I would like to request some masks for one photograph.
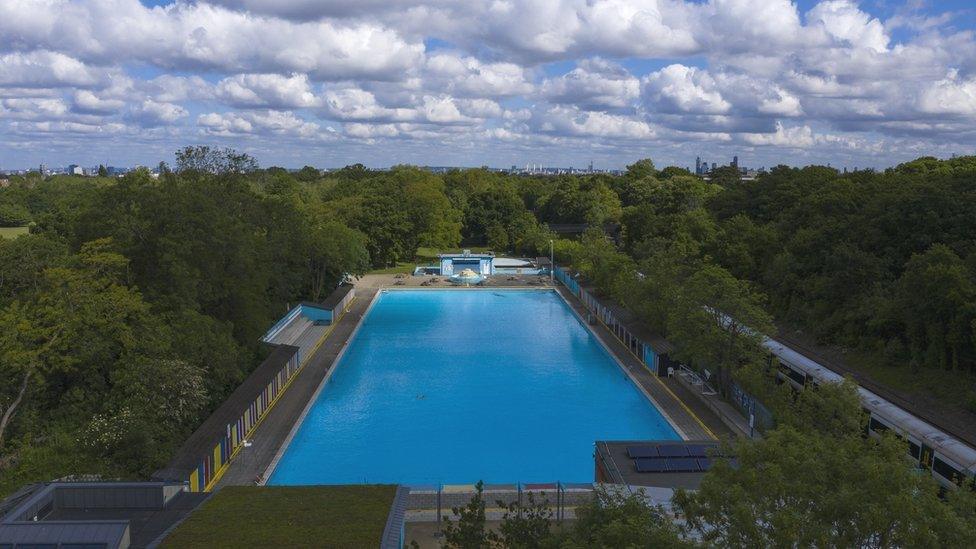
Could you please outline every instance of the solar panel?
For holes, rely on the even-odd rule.
[[[707,471],[711,468],[712,464],[712,458],[705,457],[703,458],[698,458],[697,460],[699,467],[699,471]]]
[[[644,473],[658,473],[669,472],[669,464],[667,459],[655,458],[637,458],[635,462],[637,472]]]
[[[713,451],[718,447],[714,445],[694,444],[690,444],[685,446],[688,451],[688,455],[692,457],[705,457],[709,456],[709,452]]]
[[[699,471],[698,461],[693,458],[669,458],[667,461],[671,472],[694,472]]]
[[[689,455],[686,447],[682,445],[660,445],[657,449],[660,456],[663,457],[685,457]]]
[[[656,447],[650,446],[628,446],[627,451],[628,457],[633,458],[647,458],[658,457],[659,455]]]

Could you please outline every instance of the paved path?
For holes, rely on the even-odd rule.
[[[718,416],[697,397],[686,388],[675,380],[661,378],[651,373],[641,361],[601,323],[598,322],[590,327],[632,375],[658,406],[684,433],[689,440],[699,440],[731,437],[733,433]],[[582,318],[586,318],[588,312],[575,295],[560,284],[556,289]]]
[[[230,464],[216,487],[231,485],[251,485],[268,467],[327,373],[331,368],[377,292],[375,288],[356,288],[357,296],[350,309],[338,322],[315,353],[310,358],[296,378],[271,409],[251,437],[252,446],[241,450]]]

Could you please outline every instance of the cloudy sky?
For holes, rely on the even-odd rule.
[[[745,165],[829,163],[835,166],[883,167],[922,155],[974,154],[976,147],[976,7],[970,0],[836,0],[791,2],[787,0],[233,0],[158,2],[133,0],[0,0],[0,169],[69,164],[154,165],[184,144],[215,144],[250,151],[264,165],[337,167],[356,162],[378,167],[399,163],[478,166],[544,165],[620,167],[640,157],[651,157],[660,165],[693,166],[695,155],[724,164],[735,153]]]

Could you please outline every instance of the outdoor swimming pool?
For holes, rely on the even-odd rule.
[[[596,440],[679,439],[678,435],[556,293],[550,290],[398,290],[382,292],[292,439],[267,484],[280,485],[372,483],[433,484],[540,482],[593,482],[593,445]]]

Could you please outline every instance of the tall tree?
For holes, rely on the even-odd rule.
[[[109,385],[109,374],[120,356],[137,346],[140,327],[148,321],[149,308],[138,293],[124,285],[122,276],[126,265],[126,259],[112,250],[112,241],[105,239],[85,244],[73,266],[50,268],[44,271],[41,289],[25,301],[15,300],[0,311],[3,325],[17,328],[0,332],[0,374],[3,378],[3,414],[0,418],[0,446],[18,412],[28,405],[57,404],[63,413],[92,411],[100,406],[96,396]]]
[[[930,476],[918,474],[905,458],[907,444],[889,433],[880,438],[862,436],[866,418],[861,411],[854,383],[821,386],[813,397],[801,393],[800,402],[787,416],[787,420],[760,440],[744,439],[734,445],[735,464],[718,458],[697,492],[679,492],[674,500],[693,532],[707,543],[725,547],[968,547],[976,543],[976,524],[969,521],[966,511],[972,504],[974,494],[962,494],[952,506],[939,499],[937,486]]]
[[[896,300],[897,316],[904,328],[912,363],[916,367],[924,366],[947,369],[956,369],[960,367],[961,357],[973,354],[976,349],[971,328],[976,320],[976,273],[971,272],[961,258],[945,245],[936,244],[923,253],[912,256],[896,285]]]
[[[203,145],[204,146],[188,146],[176,152],[176,172],[196,172],[204,174],[245,174],[255,171],[258,167],[257,161],[249,155],[229,148],[215,148]]]
[[[683,284],[677,305],[668,315],[668,334],[677,348],[676,357],[717,371],[720,391],[726,396],[731,388],[732,374],[737,367],[762,360],[761,334],[773,333],[773,323],[763,307],[763,298],[749,282],[737,279],[722,267],[706,264]]]

